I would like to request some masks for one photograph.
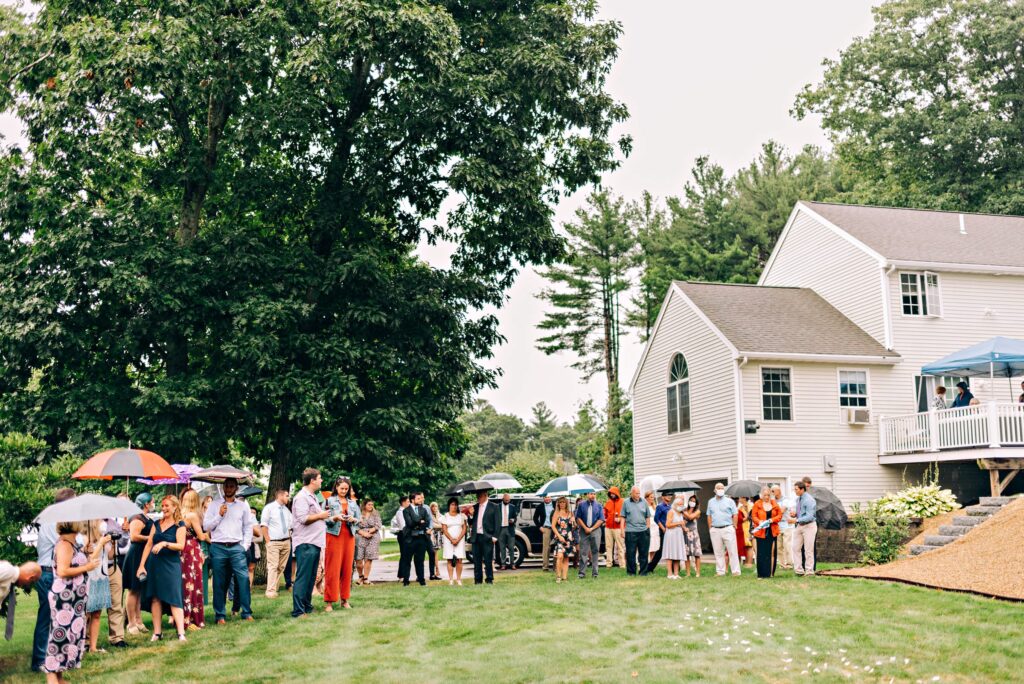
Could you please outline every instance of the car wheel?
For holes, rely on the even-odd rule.
[[[521,567],[525,560],[527,555],[527,551],[526,546],[522,539],[516,539],[514,550],[513,566],[517,568]]]

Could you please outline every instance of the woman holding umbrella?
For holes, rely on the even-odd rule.
[[[140,599],[145,581],[138,578],[137,573],[144,550],[150,538],[154,524],[147,516],[152,507],[152,497],[147,491],[136,496],[135,503],[143,511],[129,519],[129,547],[122,564],[122,575],[124,588],[129,594],[126,602],[127,624],[127,632],[134,635],[148,631],[142,621]]]

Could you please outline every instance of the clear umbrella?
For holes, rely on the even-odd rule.
[[[90,520],[110,518],[126,518],[142,513],[141,509],[128,499],[122,499],[96,494],[89,493],[79,495],[65,501],[47,506],[33,521],[38,524],[85,521]]]

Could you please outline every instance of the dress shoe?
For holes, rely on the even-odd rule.
[[[109,644],[113,648],[127,648],[127,644],[123,641],[118,641],[120,642],[116,642]]]
[[[226,624],[226,620],[224,619],[220,619],[216,620],[216,622],[217,625],[224,625]]]
[[[426,586],[426,581],[424,580],[418,580],[418,584],[421,586]]]
[[[409,586],[410,582],[406,579],[402,581],[402,586]]]

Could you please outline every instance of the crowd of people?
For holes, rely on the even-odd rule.
[[[371,584],[371,570],[380,553],[383,523],[372,499],[359,502],[351,479],[339,476],[325,493],[319,470],[307,467],[294,500],[287,490],[278,490],[259,515],[238,492],[238,481],[226,479],[219,496],[202,499],[194,489],[160,499],[160,515],[153,515],[154,498],[145,491],[134,499],[141,512],[133,517],[40,525],[36,561],[17,568],[0,562],[0,601],[12,620],[13,586],[36,586],[39,600],[32,655],[32,669],[45,673],[49,682],[63,681],[63,672],[80,666],[84,653],[105,653],[98,643],[102,613],[106,612],[109,647],[124,648],[126,636],[148,633],[141,613],[151,613],[152,641],[163,640],[164,615],[169,615],[179,641],[187,640],[187,631],[205,629],[205,606],[212,602],[216,625],[228,621],[227,600],[232,600],[231,616],[252,621],[251,591],[261,544],[266,558],[266,598],[277,599],[282,581],[292,594],[292,618],[303,618],[314,612],[314,593],[322,596],[324,611],[350,608],[352,584]],[[718,575],[740,574],[741,563],[756,564],[757,578],[771,578],[779,565],[801,575],[814,575],[815,501],[807,492],[811,478],[804,478],[789,496],[777,486],[763,488],[755,500],[727,498],[724,484],[717,484],[705,510],[696,494],[665,492],[657,503],[656,494],[633,487],[626,499],[612,486],[603,505],[592,491],[571,506],[568,497],[545,497],[532,519],[542,534],[542,570],[555,572],[556,583],[566,581],[571,564],[581,579],[598,577],[601,542],[605,545],[605,565],[624,567],[628,575],[648,576],[664,560],[670,580],[701,573],[702,550],[697,522],[706,516]],[[520,508],[507,493],[497,500],[480,491],[473,506],[461,506],[458,498],[449,498],[443,512],[437,502],[426,505],[422,491],[403,496],[390,526],[399,546],[398,577],[404,585],[442,579],[438,563],[445,562],[449,585],[461,585],[467,551],[472,551],[474,584],[493,583],[495,570],[512,569]],[[55,503],[75,497],[74,489],[61,489]]]

